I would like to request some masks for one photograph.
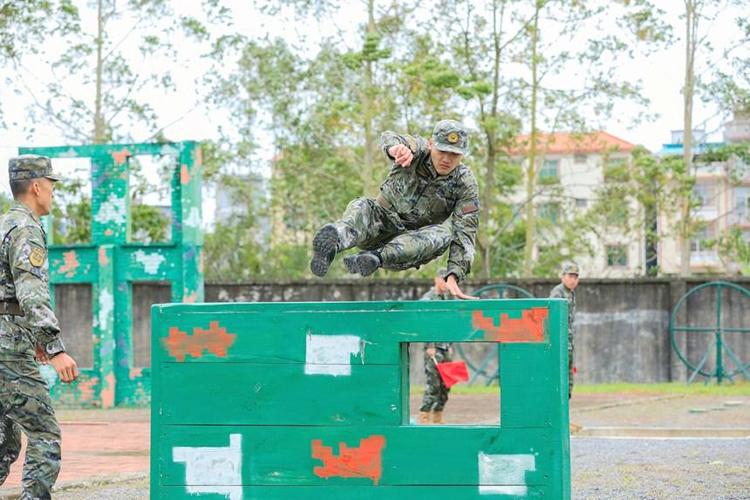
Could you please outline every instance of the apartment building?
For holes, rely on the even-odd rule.
[[[692,173],[695,177],[693,193],[697,202],[691,214],[692,219],[699,222],[701,227],[690,241],[689,272],[699,274],[734,274],[739,271],[741,263],[722,257],[711,241],[727,233],[735,227],[740,229],[746,242],[750,243],[750,165],[745,165],[736,157],[723,162],[704,162],[702,155],[708,151],[729,144],[750,142],[750,115],[736,114],[734,118],[724,126],[723,142],[707,142],[704,131],[693,131],[695,161]],[[681,247],[678,239],[671,228],[678,215],[664,212],[660,216],[659,223],[660,227],[659,264],[662,274],[679,274],[681,270]],[[662,156],[683,154],[683,131],[673,131],[672,142],[665,144],[660,152]]]
[[[549,220],[553,224],[541,225],[534,250],[535,259],[539,257],[546,245],[559,240],[562,236],[555,227],[562,216],[569,220],[577,214],[599,209],[603,205],[601,197],[606,187],[626,179],[632,153],[636,146],[629,142],[604,131],[596,131],[585,134],[562,132],[541,135],[539,139],[539,158],[537,162],[537,183],[539,188],[533,197],[537,217]],[[623,230],[617,220],[611,220],[612,226],[597,233],[585,234],[592,252],[572,256],[581,266],[583,275],[587,277],[626,277],[644,275],[646,266],[644,230],[639,223],[630,224],[631,230]],[[529,135],[518,136],[511,158],[526,168],[527,162]],[[511,199],[521,214],[528,201],[524,186],[520,186]],[[622,217],[636,217],[639,221],[644,220],[639,207],[634,200],[627,200],[627,209],[622,211]],[[613,218],[617,218],[617,212],[612,212]]]

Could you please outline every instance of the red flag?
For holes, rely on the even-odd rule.
[[[449,388],[459,382],[469,380],[469,376],[467,366],[464,361],[456,361],[452,362],[436,363],[436,366],[445,386]]]

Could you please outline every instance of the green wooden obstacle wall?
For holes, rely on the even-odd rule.
[[[117,405],[145,405],[150,401],[150,369],[134,366],[132,326],[132,283],[155,281],[171,283],[171,299],[175,302],[203,302],[201,206],[202,169],[200,148],[197,143],[189,141],[163,144],[144,143],[20,148],[19,154],[30,153],[44,155],[54,158],[89,158],[91,165],[92,240],[89,244],[66,246],[50,246],[48,258],[52,296],[56,285],[76,283],[92,284],[93,329],[93,368],[84,370],[76,383],[64,385],[52,380],[52,395],[57,401],[78,406],[111,407]],[[140,155],[169,157],[175,163],[171,183],[172,241],[158,244],[136,244],[130,242],[131,216],[129,190],[129,163],[131,158]]]
[[[402,498],[412,500],[546,497],[553,499],[570,499],[567,375],[567,313],[565,301],[556,299],[509,300],[299,303],[260,303],[157,305],[152,308],[153,398],[151,424],[151,498],[308,499]],[[409,417],[408,343],[431,341],[470,342],[499,342],[501,407],[498,425],[481,426],[411,425]]]

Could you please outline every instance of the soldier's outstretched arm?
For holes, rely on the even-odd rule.
[[[475,253],[475,241],[479,223],[479,208],[478,187],[473,175],[469,173],[461,179],[462,185],[457,203],[451,216],[453,238],[449,248],[448,266],[446,276],[455,275],[457,283],[464,280],[471,268]]]
[[[403,135],[390,131],[386,131],[381,134],[380,142],[381,148],[388,158],[397,164],[403,167],[410,166],[414,156],[427,152],[427,142],[421,138],[408,135]]]
[[[445,286],[449,294],[455,298],[467,300],[470,299],[477,299],[480,297],[469,295],[462,291],[454,275],[450,273],[444,280]]]

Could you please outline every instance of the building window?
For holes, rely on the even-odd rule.
[[[624,200],[616,199],[617,198],[611,200],[606,209],[606,221],[608,225],[622,227],[627,225],[629,213],[627,204]]]
[[[628,173],[627,162],[625,158],[608,158],[604,166],[604,178],[605,182],[624,182],[628,180]]]
[[[544,161],[539,172],[539,178],[540,182],[559,182],[559,160],[544,160]]]
[[[750,221],[750,187],[737,187],[734,191],[736,216],[739,222],[743,222],[745,223]]]
[[[713,227],[709,226],[703,228],[697,232],[690,242],[690,248],[691,252],[703,252],[712,251],[709,247],[708,243],[714,236]]]
[[[559,216],[559,206],[555,203],[544,203],[539,205],[538,212],[539,217],[549,222],[554,224],[558,222]]]
[[[623,245],[609,245],[606,247],[607,261],[607,265],[610,267],[626,267],[628,262],[627,261],[627,248]]]
[[[713,189],[713,184],[698,184],[694,185],[693,190],[693,196],[699,203],[699,207],[705,207],[713,205],[714,200]]]
[[[587,155],[585,154],[576,153],[574,156],[574,163],[578,164],[582,164],[587,162]]]
[[[588,204],[588,200],[581,198],[576,198],[575,200],[575,204],[576,208],[587,208]]]
[[[719,264],[719,258],[717,250],[715,249],[712,241],[715,237],[716,231],[714,225],[710,225],[701,229],[690,241],[690,264],[700,266],[711,266]]]

